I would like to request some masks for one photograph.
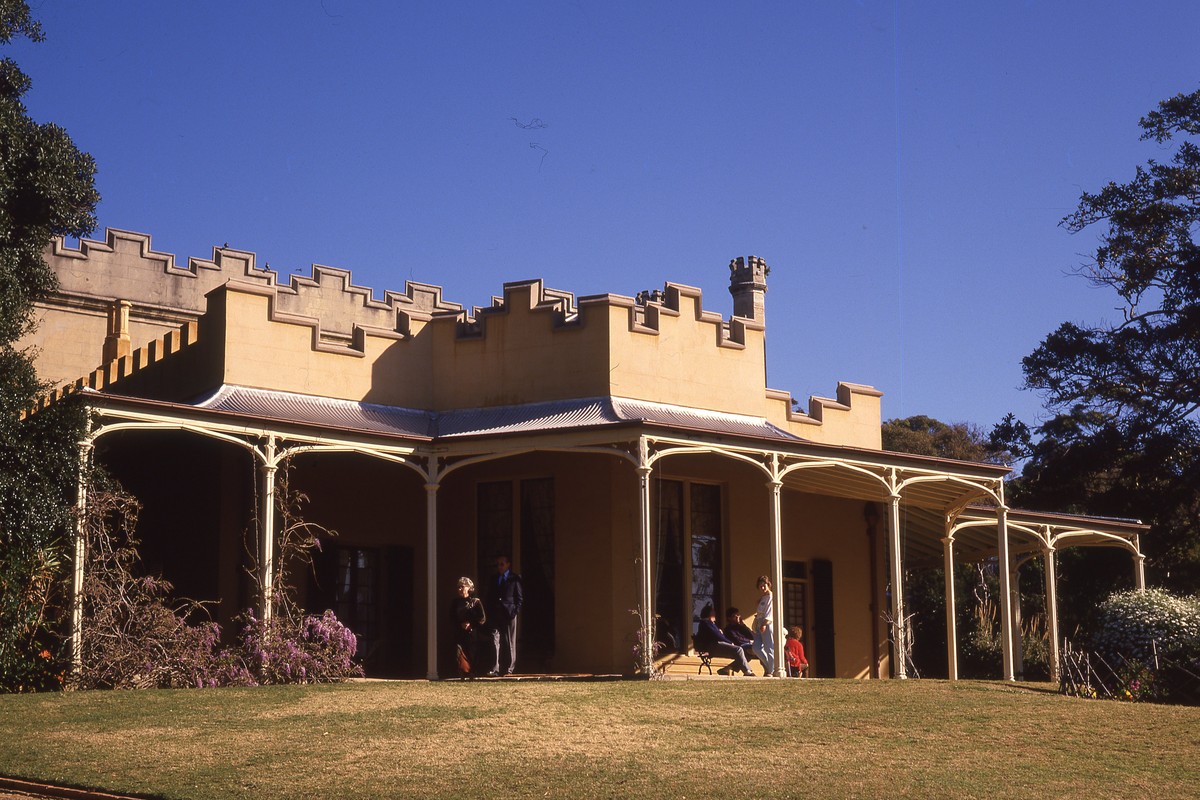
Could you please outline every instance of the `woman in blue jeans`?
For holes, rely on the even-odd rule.
[[[771,589],[771,582],[768,576],[763,575],[758,578],[757,586],[761,594],[756,611],[754,631],[753,649],[764,668],[764,676],[775,676],[773,621],[773,597]]]

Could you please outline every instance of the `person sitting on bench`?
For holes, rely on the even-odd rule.
[[[698,629],[693,641],[696,652],[707,652],[712,658],[729,658],[732,662],[718,670],[718,674],[729,675],[732,668],[748,676],[754,675],[747,661],[743,649],[727,638],[717,625],[715,611],[711,603],[707,603],[702,610]]]
[[[723,631],[726,637],[735,644],[742,647],[748,661],[757,657],[753,650],[753,631],[744,623],[738,608],[730,606],[727,610],[727,623]]]

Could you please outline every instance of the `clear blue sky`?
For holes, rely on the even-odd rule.
[[[1137,119],[1165,97],[1195,90],[1200,80],[1200,2],[1016,2],[568,3],[160,2],[33,3],[48,41],[7,48],[35,82],[27,103],[35,119],[60,123],[99,162],[100,225],[150,232],[158,250],[206,258],[221,243],[255,252],[283,277],[317,263],[352,269],[356,283],[383,292],[411,279],[444,286],[449,300],[484,305],[508,281],[537,277],[575,294],[630,294],[671,281],[702,287],[706,308],[730,314],[727,263],[735,255],[762,255],[772,267],[767,303],[769,384],[801,397],[832,394],[839,379],[881,388],[886,418],[920,414],[990,426],[1009,410],[1034,423],[1042,404],[1021,386],[1020,359],[1063,320],[1094,322],[1114,315],[1115,298],[1068,274],[1094,246],[1093,235],[1072,236],[1056,226],[1082,192],[1131,175],[1136,164],[1168,151],[1138,140]]]

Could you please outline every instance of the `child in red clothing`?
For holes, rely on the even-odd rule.
[[[788,633],[785,649],[789,677],[800,678],[808,667],[808,663],[805,657],[803,644],[800,640],[802,633],[802,628],[798,626],[793,626]]]

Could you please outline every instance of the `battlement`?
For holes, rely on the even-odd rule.
[[[664,317],[678,318],[683,314],[689,314],[694,321],[712,326],[716,346],[740,349],[746,347],[746,330],[762,331],[765,327],[761,322],[735,316],[727,320],[718,313],[704,310],[702,292],[699,288],[670,282],[666,282],[662,290],[646,290],[638,293],[629,306],[629,331],[656,336],[661,332]]]
[[[503,296],[492,296],[490,306],[474,306],[470,313],[458,312],[453,315],[457,319],[456,334],[461,337],[479,337],[485,335],[488,316],[506,314],[515,309],[547,314],[552,321],[552,330],[579,324],[580,320],[574,293],[546,287],[540,279],[513,282],[506,282],[503,286]]]
[[[58,239],[46,254],[60,281],[60,290],[41,304],[42,326],[27,343],[58,359],[37,364],[42,377],[55,382],[86,374],[42,402],[85,388],[101,391],[120,381],[120,392],[181,402],[224,383],[430,410],[485,407],[608,395],[760,417],[812,440],[878,446],[880,394],[869,387],[839,383],[836,399],[811,397],[806,414],[796,411],[790,394],[766,388],[764,296],[770,268],[759,256],[734,258],[729,265],[734,312],[730,317],[705,309],[700,288],[674,282],[636,295],[606,294],[581,297],[545,285],[540,279],[509,282],[486,305],[468,307],[445,300],[440,286],[405,280],[403,290],[381,293],[355,284],[349,270],[314,264],[309,273],[281,277],[252,252],[215,246],[210,259],[191,258],[181,267],[172,254],[155,251],[148,235],[108,228],[103,242],[84,240],[74,249]]]
[[[760,284],[765,291],[766,277],[770,274],[770,269],[763,258],[756,256],[749,256],[748,258],[738,257],[731,260],[729,265],[731,285],[750,284]]]
[[[49,391],[37,398],[34,403],[21,412],[22,419],[71,395],[87,390],[99,392],[131,377],[198,342],[200,329],[196,322],[189,322],[125,356],[110,360],[78,379]]]
[[[462,311],[461,305],[443,300],[441,287],[406,280],[403,292],[385,291],[382,299],[376,299],[371,288],[355,285],[349,270],[313,264],[309,275],[293,274],[283,283],[269,265],[257,266],[257,254],[224,246],[214,247],[211,259],[189,258],[185,267],[179,267],[173,254],[153,250],[150,235],[109,228],[104,241],[81,240],[77,248],[70,248],[61,237],[54,241],[46,255],[59,279],[59,298],[80,307],[101,306],[118,301],[129,302],[132,321],[161,320],[163,310],[198,318],[207,308],[207,294],[229,281],[270,290],[277,295],[276,308],[279,313],[318,320],[324,337],[332,341],[352,337],[356,327],[391,330],[407,335],[437,313]]]
[[[385,290],[380,300],[370,288],[354,284],[350,270],[314,264],[309,274],[291,274],[284,280],[266,264],[260,267],[255,253],[224,246],[214,247],[210,258],[191,257],[180,267],[174,254],[154,250],[150,235],[108,227],[104,241],[81,240],[75,249],[58,237],[46,254],[59,278],[60,289],[47,305],[68,305],[91,313],[111,316],[117,304],[123,304],[129,327],[136,335],[140,327],[143,340],[205,313],[209,293],[228,282],[273,294],[272,313],[278,319],[309,324],[314,330],[314,347],[352,347],[362,331],[389,331],[411,337],[433,318],[454,318],[458,335],[469,339],[486,335],[487,317],[509,312],[516,292],[532,311],[547,313],[554,319],[552,331],[581,323],[580,309],[572,292],[545,287],[540,279],[505,283],[502,296],[492,297],[489,305],[470,308],[444,299],[441,286],[405,280],[403,291]],[[652,335],[659,335],[662,317],[687,313],[693,320],[713,326],[713,342],[722,347],[744,347],[746,328],[762,330],[762,320],[742,314],[726,320],[716,313],[703,310],[700,289],[668,282],[661,291],[642,292],[633,301],[619,294],[587,297],[592,307],[607,300],[629,310],[629,331]],[[769,269],[761,258],[753,256],[731,260],[731,272],[744,282],[762,283]]]
[[[293,274],[283,280],[265,264],[260,267],[255,253],[224,246],[214,247],[211,258],[189,258],[182,267],[172,254],[155,250],[149,235],[109,227],[103,241],[81,240],[75,248],[59,237],[47,248],[46,260],[59,279],[59,290],[38,303],[43,325],[28,342],[46,353],[38,362],[39,374],[52,381],[67,380],[159,337],[185,323],[199,320],[207,310],[210,294],[227,284],[270,295],[272,312],[278,319],[305,323],[313,330],[313,347],[353,350],[366,331],[387,332],[401,336],[414,336],[435,314],[457,314],[463,306],[444,300],[441,287],[406,280],[403,291],[387,291],[378,299],[370,288],[355,285],[348,270],[313,264],[309,275]]]

